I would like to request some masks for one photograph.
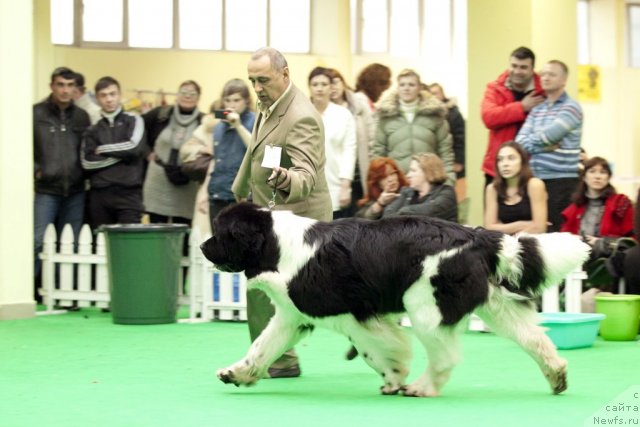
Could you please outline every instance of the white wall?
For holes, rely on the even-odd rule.
[[[0,319],[16,318],[33,316],[35,307],[32,296],[33,282],[33,218],[32,143],[33,19],[32,1],[0,0],[0,84],[0,156]]]

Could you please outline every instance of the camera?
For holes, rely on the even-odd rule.
[[[217,109],[215,110],[214,111],[214,117],[220,119],[226,119],[228,114],[232,112],[231,110],[223,109]]]

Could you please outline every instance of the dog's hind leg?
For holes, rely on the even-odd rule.
[[[340,325],[334,328],[347,336],[357,349],[364,361],[382,377],[384,384],[380,389],[382,394],[396,394],[404,388],[406,378],[409,372],[408,365],[411,358],[411,349],[409,337],[398,323],[396,315],[371,319],[364,322],[359,322],[350,316],[344,318]]]
[[[476,314],[484,321],[498,334],[515,341],[536,361],[550,385],[554,394],[558,394],[567,389],[567,361],[559,356],[553,343],[545,333],[543,328],[538,325],[538,316],[531,302],[513,299],[495,290],[488,302],[476,310]]]
[[[288,349],[292,347],[312,329],[312,325],[305,324],[299,319],[290,316],[284,317],[276,307],[276,313],[272,318],[267,326],[260,335],[252,344],[246,356],[235,364],[217,371],[217,377],[225,383],[231,383],[237,386],[242,385],[253,385],[261,378],[265,377],[268,367]]]

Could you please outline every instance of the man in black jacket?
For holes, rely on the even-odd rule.
[[[149,152],[146,142],[144,123],[141,117],[123,111],[121,104],[121,91],[118,81],[108,76],[98,80],[95,87],[96,98],[101,108],[102,118],[87,131],[83,139],[81,154],[82,166],[89,174],[91,186],[88,196],[88,213],[90,226],[94,229],[103,224],[124,223],[139,223],[143,212],[142,195],[142,188],[144,168],[144,158]]]
[[[75,87],[75,73],[69,68],[59,67],[52,72],[50,85],[51,93],[48,98],[33,106],[34,158],[34,184],[35,189],[34,208],[35,272],[37,288],[41,264],[37,255],[41,252],[45,228],[50,223],[54,223],[59,236],[64,224],[70,224],[77,239],[83,221],[85,197],[84,179],[79,154],[82,135],[90,124],[90,120],[86,112],[73,104],[73,94]],[[40,299],[36,292],[36,300]]]

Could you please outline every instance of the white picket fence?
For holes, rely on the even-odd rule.
[[[95,240],[88,224],[83,226],[79,235],[76,252],[73,233],[70,224],[64,227],[58,243],[55,228],[51,223],[45,231],[43,250],[40,256],[42,260],[42,287],[41,292],[46,309],[38,314],[52,314],[73,306],[84,307],[94,306],[107,308],[110,302],[105,242],[103,233],[97,233]],[[189,307],[189,321],[233,320],[246,321],[246,279],[243,273],[226,273],[215,270],[213,266],[202,254],[200,246],[209,236],[201,236],[198,229],[194,227],[189,234],[189,256],[182,259],[181,279],[179,285],[179,304]],[[582,280],[586,279],[586,273],[578,270],[569,274],[565,279],[565,301],[564,312],[579,313],[581,309]],[[542,312],[561,312],[558,285],[545,290],[542,299]],[[487,330],[479,318],[472,316],[470,326],[471,330]],[[186,268],[187,275],[182,274]]]
[[[54,226],[50,223],[45,232],[41,256],[42,264],[42,287],[40,291],[46,309],[37,314],[47,314],[58,313],[73,306],[82,307],[94,306],[107,309],[110,300],[105,241],[102,231],[94,237],[89,226],[85,223],[78,237],[77,248],[71,226],[67,224],[63,229],[59,240]],[[189,321],[232,320],[246,321],[246,280],[243,273],[226,273],[215,270],[212,265],[203,255],[199,247],[209,236],[201,236],[198,229],[194,227],[189,234],[189,256],[183,258],[181,262],[178,303],[189,308]]]

